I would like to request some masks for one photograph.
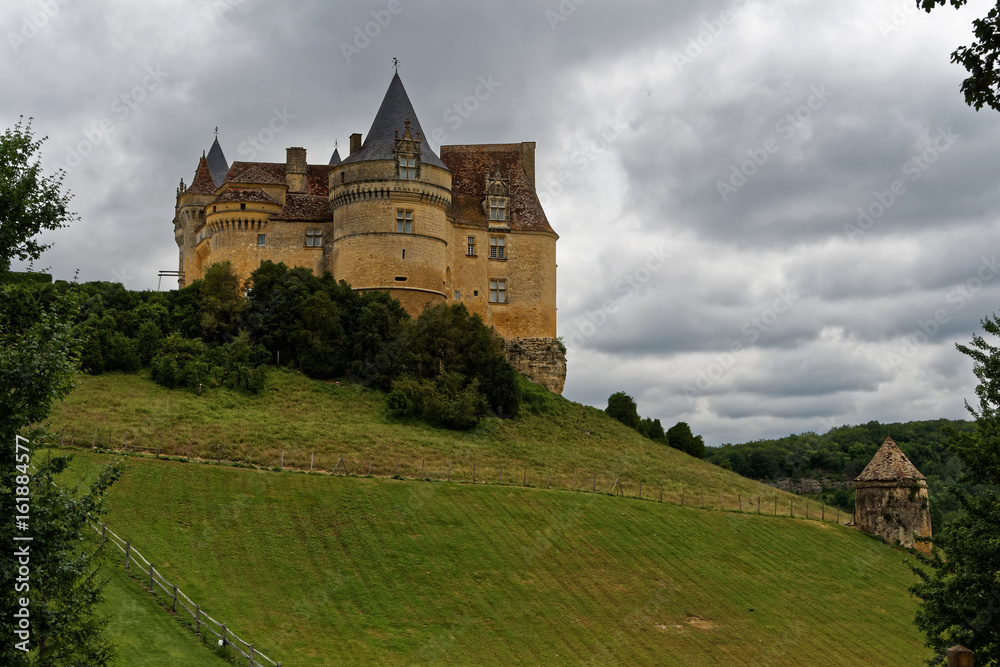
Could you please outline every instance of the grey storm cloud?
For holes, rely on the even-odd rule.
[[[805,3],[788,0],[718,0],[713,2],[561,0],[503,3],[385,0],[357,3],[267,3],[262,0],[220,0],[205,3],[18,0],[0,8],[1,123],[10,128],[23,113],[44,136],[43,169],[64,165],[80,223],[45,237],[55,244],[36,265],[63,279],[122,281],[131,289],[156,289],[158,270],[177,268],[171,223],[176,186],[192,179],[199,158],[217,134],[228,160],[282,161],[287,146],[305,146],[310,162],[323,162],[355,132],[366,132],[392,74],[394,56],[423,127],[446,143],[537,142],[537,186],[559,241],[559,333],[570,347],[566,397],[601,407],[619,389],[636,396],[641,412],[666,423],[685,420],[711,444],[778,436],[847,423],[965,416],[962,399],[973,396],[974,377],[953,344],[967,341],[999,297],[1000,115],[966,108],[958,88],[964,73],[949,62],[950,51],[970,38],[970,22],[990,5],[979,0],[961,11],[917,12],[912,1]]]

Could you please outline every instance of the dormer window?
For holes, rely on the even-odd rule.
[[[399,159],[398,178],[406,180],[416,180],[416,157],[401,157]]]
[[[507,197],[491,197],[489,200],[489,216],[490,221],[497,221],[502,222],[507,220]]]
[[[507,226],[511,218],[509,209],[510,199],[510,177],[509,173],[505,176],[497,166],[494,171],[486,170],[485,194],[483,205],[484,209],[488,216],[489,222],[494,225]]]
[[[416,180],[419,174],[421,150],[421,139],[419,131],[414,138],[410,129],[410,121],[407,117],[402,137],[396,128],[394,155],[397,161],[397,178],[404,180]]]

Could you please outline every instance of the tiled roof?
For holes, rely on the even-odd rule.
[[[275,220],[304,221],[329,222],[332,218],[329,201],[325,195],[286,194],[286,201],[284,207],[271,218]]]
[[[226,176],[225,181],[231,183],[276,184],[285,184],[285,164],[281,163],[249,162],[236,161],[232,164]]]
[[[856,479],[855,482],[878,481],[925,480],[925,476],[920,473],[891,438],[887,437],[868,465]]]
[[[210,194],[214,194],[217,188],[212,178],[206,157],[200,157],[199,164],[194,179],[189,187],[185,190],[185,194],[191,193]]]
[[[209,150],[207,158],[208,164],[212,178],[216,187],[222,184],[229,169],[229,167],[217,137]]]
[[[330,165],[307,165],[307,194],[326,197],[329,192],[329,173],[334,167]]]
[[[487,171],[494,174],[498,168],[503,176],[510,175],[510,226],[512,230],[554,232],[548,222],[534,188],[528,178],[523,166],[521,144],[492,144],[482,145],[441,146],[441,157],[452,173],[453,198],[450,212],[458,222],[488,227],[487,214],[482,205],[485,196]]]
[[[229,187],[215,199],[213,203],[240,202],[245,202],[264,203],[278,205],[278,202],[260,188],[251,188]]]
[[[360,149],[342,161],[346,163],[370,160],[394,160],[396,131],[401,137],[405,129],[405,122],[409,118],[411,134],[415,139],[419,131],[421,138],[421,162],[445,168],[444,163],[430,147],[397,72],[391,82],[370,129]]]

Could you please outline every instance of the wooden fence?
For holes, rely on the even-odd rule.
[[[206,613],[175,585],[165,579],[148,560],[125,540],[107,528],[107,523],[99,524],[90,523],[101,537],[102,546],[109,540],[124,553],[124,569],[148,579],[148,588],[154,595],[158,594],[154,586],[159,586],[169,599],[172,611],[176,614],[179,606],[188,612],[194,621],[194,631],[198,634],[205,632],[215,636],[223,646],[230,646],[249,661],[249,667],[262,667],[266,665],[281,667],[282,662],[276,662],[256,649],[254,644],[245,641],[229,629],[226,623],[219,622]]]
[[[630,480],[618,474],[578,469],[557,470],[551,466],[517,464],[512,466],[493,460],[482,462],[466,459],[461,461],[394,458],[388,461],[376,461],[372,457],[357,459],[300,449],[255,448],[251,445],[224,445],[220,443],[163,444],[162,434],[150,444],[139,445],[137,438],[125,431],[113,440],[110,428],[106,439],[95,430],[92,437],[77,445],[74,440],[75,428],[68,433],[64,426],[58,441],[65,446],[95,446],[126,453],[265,469],[338,475],[517,486],[611,494],[716,510],[829,521],[853,520],[852,516],[839,508],[795,498],[779,501],[777,493],[771,496],[754,495],[673,485],[670,489],[662,483],[646,479]]]

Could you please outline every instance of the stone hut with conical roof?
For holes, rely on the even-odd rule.
[[[336,149],[327,164],[308,164],[305,147],[286,148],[286,162],[226,161],[218,139],[200,160],[192,184],[178,186],[173,227],[179,250],[180,287],[202,278],[208,266],[227,260],[242,279],[268,260],[331,274],[359,291],[387,291],[415,317],[429,304],[462,303],[506,340],[509,361],[521,372],[554,392],[562,392],[566,369],[564,349],[556,338],[556,234],[546,218],[535,185],[535,146],[534,142],[441,146],[437,154],[427,140],[444,136],[440,128],[429,135],[423,130],[398,74],[394,75],[366,136],[352,133],[346,157]]]
[[[926,478],[914,466],[891,438],[887,437],[868,465],[855,480],[856,501],[855,520],[856,526],[863,531],[882,538],[887,542],[929,553],[931,548],[930,541],[919,541],[914,538],[930,538],[932,534]]]

